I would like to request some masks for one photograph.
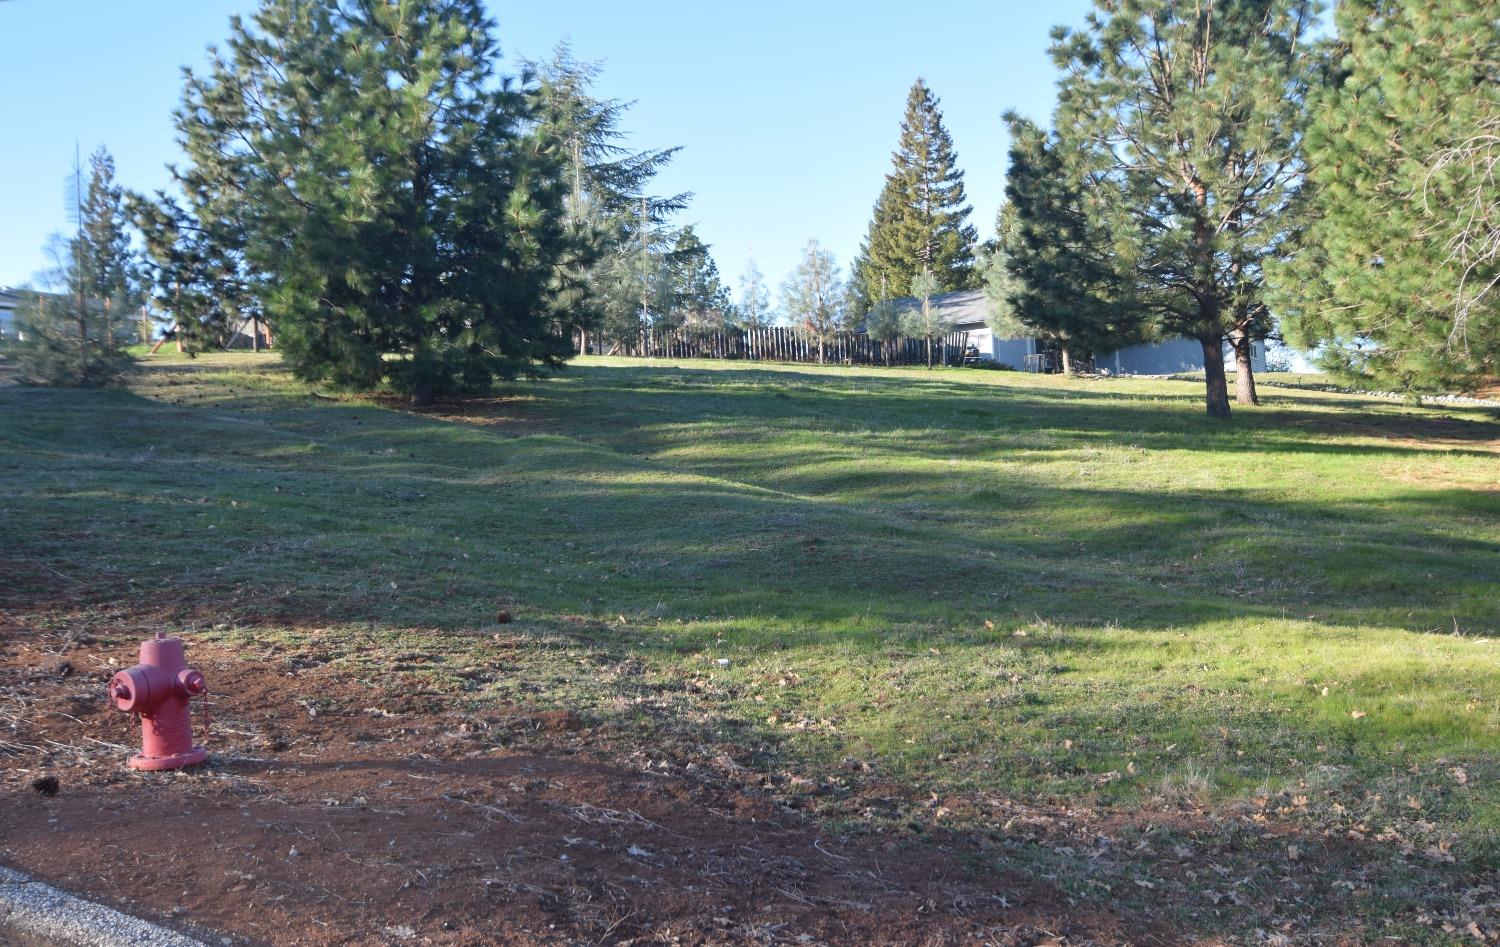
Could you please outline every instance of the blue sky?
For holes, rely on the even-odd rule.
[[[626,121],[637,147],[683,146],[678,158],[660,181],[659,191],[693,190],[697,197],[681,221],[696,223],[732,285],[752,254],[774,286],[780,283],[809,237],[821,239],[845,267],[856,252],[895,145],[907,90],[919,74],[935,89],[957,147],[981,236],[988,236],[1004,184],[1006,138],[999,114],[1010,106],[1042,119],[1052,110],[1054,73],[1046,53],[1048,29],[1055,23],[1081,24],[1089,0],[1022,3],[1011,0],[932,0],[926,4],[840,0],[770,0],[754,3],[569,0],[521,3],[488,0],[510,72],[521,57],[539,57],[568,37],[578,58],[604,60],[601,93],[637,102]],[[63,183],[78,142],[86,154],[101,143],[114,153],[124,185],[148,191],[168,184],[164,165],[179,158],[169,114],[179,99],[182,66],[202,64],[205,47],[226,37],[229,14],[254,10],[256,0],[0,0],[0,286],[24,283],[43,267],[45,238],[64,227]]]

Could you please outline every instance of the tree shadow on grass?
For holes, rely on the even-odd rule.
[[[1383,401],[1278,396],[1259,409],[1243,411],[1227,424],[1196,415],[1197,398],[1151,392],[1021,387],[860,375],[847,377],[768,370],[702,371],[591,366],[579,370],[577,388],[541,389],[542,398],[564,401],[601,399],[597,410],[614,422],[618,417],[604,396],[610,391],[629,394],[635,430],[674,415],[702,422],[753,419],[798,422],[816,429],[840,425],[926,429],[966,437],[1021,437],[1033,431],[1057,431],[1063,443],[1099,439],[1161,449],[1409,454],[1431,449],[1489,454],[1500,451],[1500,412],[1483,409],[1410,409]],[[1312,440],[1308,437],[1367,438],[1377,443]],[[1302,433],[1301,437],[1288,437],[1288,427]]]
[[[259,413],[253,423],[116,393],[43,421],[15,422],[0,433],[16,457],[16,554],[72,579],[173,589],[177,594],[306,599],[329,617],[466,623],[500,591],[549,611],[667,617],[757,614],[779,622],[834,627],[858,614],[900,621],[974,621],[974,616],[1159,625],[1206,615],[1257,620],[1313,612],[1329,623],[1494,632],[1500,548],[1486,533],[1467,531],[1456,517],[1483,522],[1500,514],[1500,495],[1468,490],[1402,490],[1363,504],[1288,499],[1263,490],[1160,491],[1051,484],[997,469],[970,485],[934,485],[916,477],[874,472],[800,481],[798,471],[840,461],[829,447],[777,449],[789,490],[754,485],[756,470],[717,460],[700,466],[729,476],[710,477],[560,436],[496,439],[488,431],[359,406],[297,407]],[[831,500],[812,491],[831,483],[849,496]],[[24,585],[5,594],[19,605],[30,596]]]

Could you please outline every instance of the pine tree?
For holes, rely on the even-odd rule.
[[[1255,400],[1249,361],[1250,341],[1269,332],[1264,285],[1264,263],[1280,255],[1295,220],[1296,200],[1303,176],[1301,146],[1307,93],[1318,72],[1308,48],[1317,8],[1316,0],[1215,0],[1189,5],[1166,0],[1098,0],[1084,32],[1054,31],[1053,56],[1064,70],[1055,125],[1062,140],[1084,144],[1085,191],[1101,204],[1122,259],[1130,268],[1133,295],[1154,319],[1160,333],[1187,335],[1201,342],[1206,372],[1206,406],[1210,417],[1229,417],[1230,410],[1221,349],[1227,338],[1235,345],[1240,401]]]
[[[1010,300],[1021,288],[1013,267],[1010,248],[1014,248],[1018,223],[1015,205],[1003,200],[995,217],[995,235],[981,250],[979,268],[987,305],[987,324],[997,337],[1010,338],[1032,336],[1036,331],[1019,319]],[[1015,132],[1013,128],[1012,137],[1014,148]]]
[[[1103,347],[1117,348],[1134,341],[1139,333],[1139,312],[1128,302],[1128,278],[1119,273],[1112,240],[1099,211],[1111,202],[1101,199],[1112,183],[1106,178],[1091,175],[1079,159],[1080,145],[1047,133],[1028,120],[1009,112],[1006,116],[1011,138],[1006,189],[1007,202],[997,216],[997,247],[984,274],[993,328],[1002,335],[1036,337],[1056,347],[1065,373],[1076,368],[1075,358]]]
[[[1493,3],[1482,0],[1346,0],[1337,9],[1338,43],[1329,61],[1330,81],[1315,95],[1306,146],[1312,183],[1306,228],[1297,236],[1296,251],[1272,271],[1285,334],[1295,345],[1319,351],[1325,367],[1362,384],[1419,392],[1471,388],[1500,373],[1500,188],[1500,35]]]
[[[192,355],[228,344],[233,332],[249,321],[258,346],[263,315],[259,299],[245,278],[243,254],[238,245],[244,235],[233,222],[194,214],[173,198],[160,191],[153,197],[130,195],[128,205],[131,217],[142,235],[145,249],[145,274],[151,305],[182,350]]]
[[[890,366],[893,345],[903,336],[903,314],[892,299],[882,299],[875,302],[865,314],[864,321],[866,334],[872,339],[881,342],[886,364]]]
[[[902,334],[925,339],[926,367],[930,370],[933,366],[932,342],[934,338],[942,339],[953,329],[952,324],[932,303],[932,296],[940,291],[938,281],[932,271],[924,269],[913,278],[910,285],[911,296],[917,301],[917,305],[901,314],[900,324]]]
[[[932,271],[940,293],[974,286],[976,230],[967,221],[971,210],[966,201],[962,171],[957,168],[957,153],[943,123],[937,100],[920,77],[910,90],[898,147],[893,156],[893,167],[876,202],[873,217],[853,273],[857,298],[864,307],[880,299],[892,287],[905,287],[924,269]]]
[[[847,324],[847,301],[846,290],[834,255],[814,239],[809,241],[804,249],[801,261],[782,286],[783,308],[794,324],[816,342],[819,364],[824,364],[826,357],[826,347]]]
[[[566,224],[571,239],[569,254],[559,262],[554,278],[554,308],[559,321],[575,327],[585,348],[590,333],[601,333],[618,341],[636,340],[655,305],[643,304],[641,288],[647,286],[646,297],[659,297],[661,268],[677,235],[665,223],[688,204],[691,194],[656,196],[647,193],[652,180],[670,161],[679,148],[634,151],[626,146],[623,119],[631,103],[598,97],[593,90],[602,72],[600,64],[577,61],[566,44],[560,44],[548,60],[528,62],[527,69],[538,79],[532,98],[539,125],[562,153],[568,190]]]
[[[556,264],[567,252],[563,146],[538,122],[527,94],[496,74],[497,43],[479,0],[264,0],[251,25],[234,17],[229,42],[202,76],[190,72],[177,126],[190,162],[179,175],[183,191],[242,229],[244,258],[288,364],[300,378],[366,389],[385,382],[423,402],[443,393],[483,390],[495,379],[559,368],[569,346],[551,307]]]
[[[108,320],[114,312],[127,313],[139,303],[141,276],[137,259],[132,249],[123,189],[116,183],[114,159],[105,148],[101,147],[91,156],[89,182],[80,211],[77,262],[83,295],[97,306]],[[112,325],[104,333],[106,345],[113,346],[118,332]]]
[[[691,224],[680,232],[668,261],[672,311],[676,314],[675,323],[697,333],[720,332],[729,326],[734,314],[728,290],[723,284],[709,248],[699,237]]]
[[[746,268],[739,281],[740,289],[739,304],[734,308],[739,326],[747,330],[758,330],[769,326],[773,320],[770,293],[763,275],[753,259],[747,262]]]
[[[84,169],[74,166],[73,178],[80,197],[74,200],[77,228],[71,238],[54,237],[50,248],[55,264],[45,279],[56,293],[24,293],[16,317],[16,340],[7,344],[7,352],[16,362],[18,378],[23,384],[62,387],[97,387],[113,383],[131,368],[132,360],[120,345],[139,299],[137,265],[129,241],[122,189],[115,183],[113,158],[101,147],[91,158],[86,190],[82,185]]]

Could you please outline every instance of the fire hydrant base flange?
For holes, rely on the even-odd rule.
[[[189,751],[168,756],[148,756],[140,754],[131,757],[128,762],[130,768],[143,771],[158,771],[179,768],[203,762],[207,759],[206,748],[199,746],[195,746]]]

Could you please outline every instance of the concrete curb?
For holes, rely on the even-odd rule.
[[[0,942],[8,933],[21,938],[21,943],[53,944],[65,947],[206,947],[204,942],[76,896],[31,878],[23,873],[0,866]]]

